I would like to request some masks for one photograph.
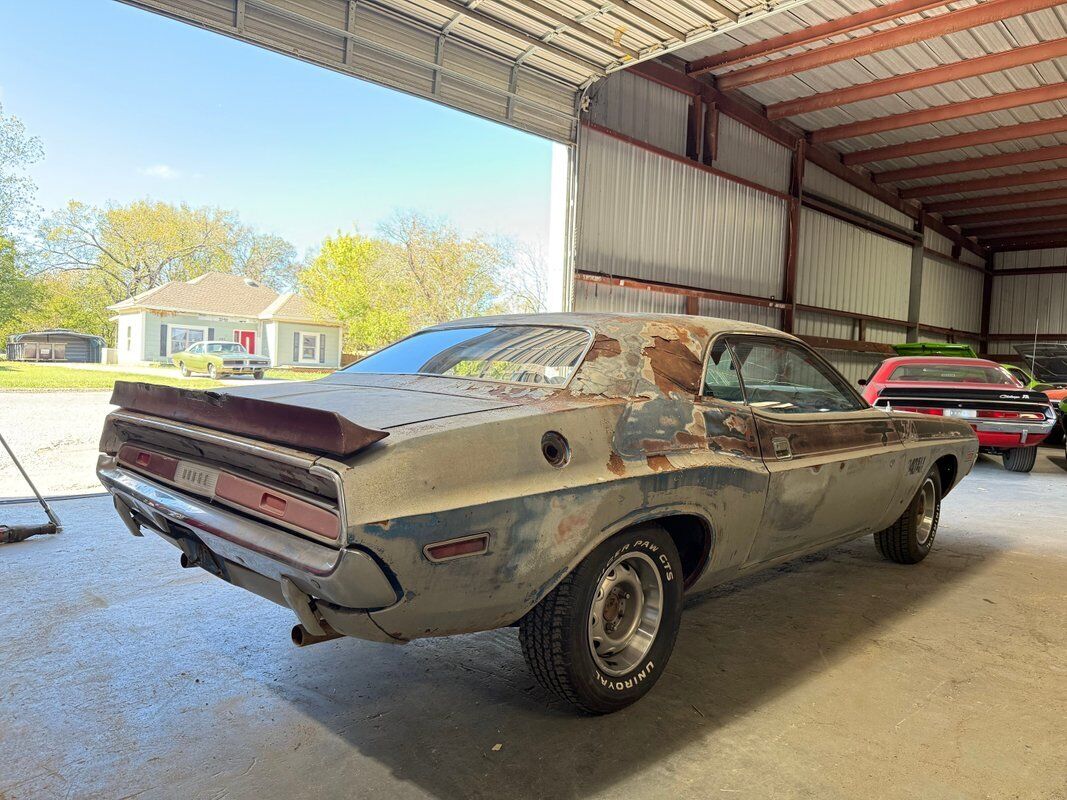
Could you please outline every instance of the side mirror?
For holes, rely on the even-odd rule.
[[[868,379],[864,378],[862,378],[857,381],[858,386],[866,386],[868,383]]]

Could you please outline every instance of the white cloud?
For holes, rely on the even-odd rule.
[[[166,164],[156,164],[148,167],[139,169],[140,174],[151,177],[167,180],[173,180],[181,177],[181,172]]]

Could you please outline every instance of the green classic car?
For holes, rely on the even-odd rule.
[[[246,348],[239,343],[223,341],[201,341],[191,345],[185,350],[171,355],[171,361],[180,369],[182,376],[187,377],[193,373],[205,373],[212,379],[228,375],[243,374],[251,374],[254,379],[262,379],[271,361],[266,357],[249,354]]]

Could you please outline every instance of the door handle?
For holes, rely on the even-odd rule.
[[[772,440],[772,445],[776,458],[780,460],[788,460],[792,458],[792,453],[790,444],[787,438],[783,437],[774,437]]]

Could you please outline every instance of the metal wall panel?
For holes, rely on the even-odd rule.
[[[792,153],[789,149],[771,140],[745,125],[724,114],[720,114],[719,121],[717,152],[714,167],[783,193],[788,192],[791,174]]]
[[[622,287],[598,284],[577,280],[575,284],[573,310],[579,312],[608,312],[684,314],[685,298],[680,295]]]
[[[749,322],[773,328],[778,328],[780,323],[780,312],[776,309],[747,304],[716,301],[701,298],[699,302],[699,315],[704,316]]]
[[[920,323],[975,332],[980,331],[981,326],[984,279],[983,274],[963,266],[927,257],[924,261],[920,313]]]
[[[578,269],[767,297],[781,295],[786,232],[786,201],[623,142],[598,132],[583,128],[578,151],[578,199],[576,265]]]
[[[797,302],[804,304],[902,320],[907,320],[911,261],[911,247],[873,233],[805,207],[801,211],[799,236]]]
[[[121,0],[131,5],[150,10],[324,67],[448,105],[455,108],[564,143],[572,143],[576,138],[578,85],[587,77],[576,73],[570,82],[547,72],[548,62],[540,51],[523,56],[525,48],[466,24],[445,33],[443,29],[455,15],[446,9],[436,10],[403,0],[312,0]]]
[[[1036,331],[1042,334],[1067,334],[1067,273],[994,277],[990,321],[990,332],[1031,335]]]
[[[805,166],[804,189],[898,225],[911,229],[914,221],[905,214],[901,213],[809,161]]]
[[[945,236],[930,228],[924,229],[924,247],[931,249],[944,255],[951,255],[953,246],[953,242]]]
[[[1002,252],[996,253],[994,257],[994,269],[1015,269],[1035,267],[1062,266],[1067,265],[1067,248],[1049,248],[1038,250]]]
[[[986,258],[963,248],[960,255],[960,260],[970,264],[984,268],[986,267]]]
[[[860,388],[856,383],[861,379],[868,378],[883,359],[881,355],[846,351],[831,351],[825,350],[820,352],[856,389]]]
[[[616,72],[592,85],[588,93],[589,103],[588,117],[589,121],[679,155],[685,155],[686,149],[689,97],[678,92],[628,72]]]
[[[812,312],[800,311],[795,318],[795,333],[802,335],[851,340],[859,340],[859,324],[856,320],[838,316]],[[906,337],[906,324],[896,325],[878,322],[866,322],[864,341],[886,344],[892,344],[904,341]]]

